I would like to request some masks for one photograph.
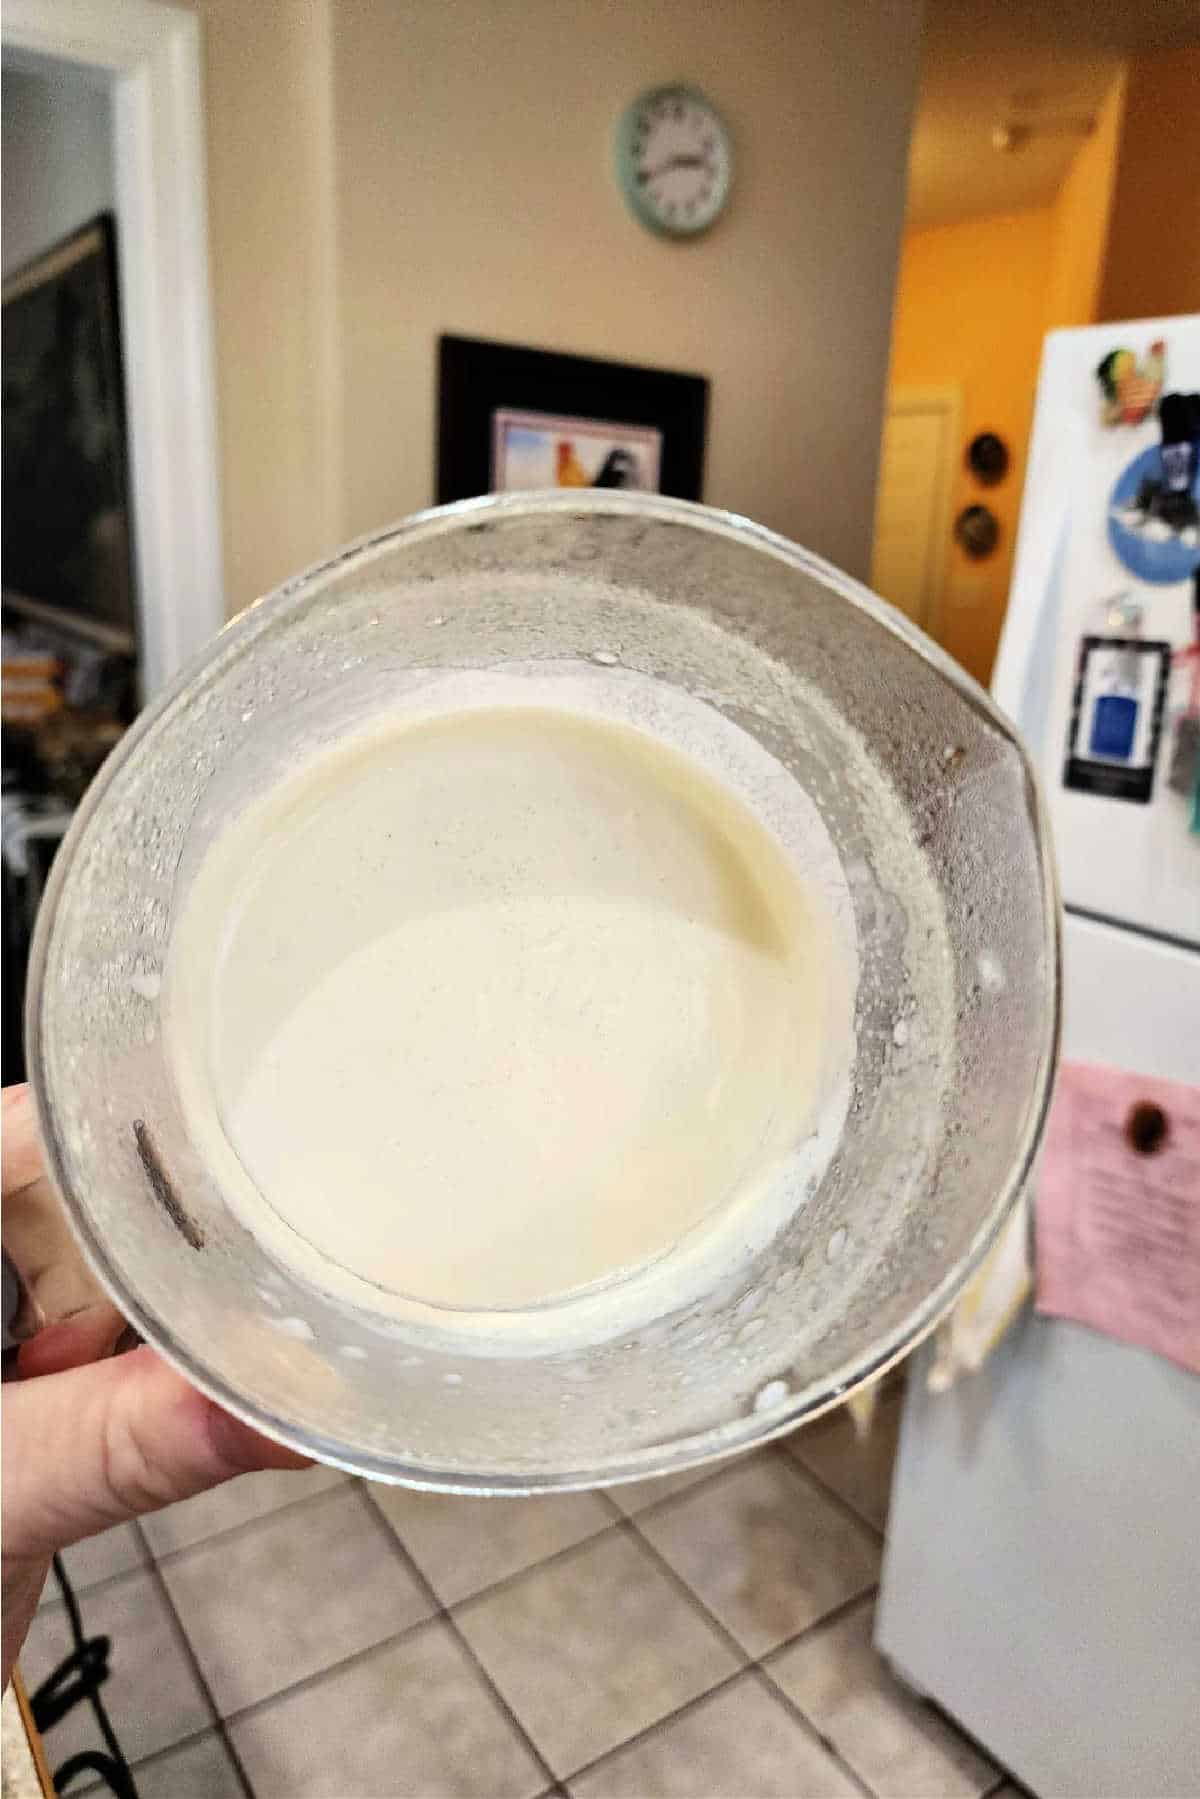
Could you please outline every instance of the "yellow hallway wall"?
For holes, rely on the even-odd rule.
[[[1124,71],[1111,89],[1098,113],[1094,130],[1078,149],[1053,205],[1053,239],[1045,326],[1046,330],[1094,323],[1100,299],[1125,105],[1126,77]]]
[[[945,648],[982,681],[988,680],[1006,604],[1045,316],[1053,243],[1052,208],[990,216],[910,233],[904,242],[894,318],[890,380],[891,386],[958,384],[963,398],[961,454],[977,431],[992,430],[1004,438],[1011,452],[1010,470],[1000,485],[984,490],[960,462],[955,485],[953,511],[982,500],[1000,520],[1000,545],[989,559],[973,563],[955,543],[950,545],[939,634]]]

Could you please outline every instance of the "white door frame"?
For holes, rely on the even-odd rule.
[[[112,91],[124,366],[129,423],[134,535],[143,695],[152,697],[225,621],[209,269],[201,33],[196,13],[152,0],[5,0],[0,31],[4,49],[52,57],[105,75]]]
[[[952,508],[958,468],[953,452],[961,440],[962,388],[953,384],[927,385],[905,385],[892,386],[885,396],[884,425],[890,416],[906,413],[941,413],[945,419],[952,452],[942,463],[935,506],[936,514],[932,595],[926,617],[917,623],[928,635],[936,637],[941,626],[945,600],[945,583],[953,520]]]

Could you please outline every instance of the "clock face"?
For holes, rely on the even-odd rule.
[[[732,157],[728,131],[711,103],[697,91],[680,86],[655,89],[636,100],[621,120],[618,136],[618,169],[626,197],[637,216],[652,229],[668,235],[687,236],[703,231],[715,221],[727,199],[732,173]]]

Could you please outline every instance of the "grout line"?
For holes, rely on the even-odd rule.
[[[215,1725],[206,1725],[162,1749],[156,1750],[142,1757],[130,1766],[135,1777],[140,1770],[150,1768],[162,1762],[179,1751],[191,1748],[210,1737],[217,1737],[224,1741],[219,1727]],[[86,1799],[86,1789],[81,1789],[81,1799]],[[76,1799],[73,1792],[70,1799]]]
[[[677,1706],[626,1739],[572,1770],[565,1778],[567,1784],[583,1777],[632,1746],[648,1739],[664,1728],[680,1720],[740,1680],[754,1672],[753,1664],[737,1667],[706,1690],[683,1701]]]
[[[830,1756],[866,1799],[877,1799],[872,1790],[841,1755],[831,1741],[823,1736],[797,1704],[771,1681],[761,1664],[761,1658],[750,1657],[734,1636],[654,1545],[636,1529],[636,1520],[630,1519],[627,1524],[631,1532],[647,1550],[699,1613],[716,1629],[735,1650],[744,1666],[748,1666]],[[791,1640],[795,1641],[817,1627],[830,1614],[826,1613]],[[864,1597],[857,1593],[841,1607],[832,1609],[843,1610]]]
[[[1003,1765],[992,1751],[963,1725],[934,1698],[926,1696],[918,1698],[918,1703],[944,1724],[954,1735],[963,1739],[981,1760],[996,1770],[996,1779],[980,1794],[980,1799],[991,1799],[1006,1783],[1010,1783],[1024,1799],[1036,1799],[1031,1791],[1023,1785],[1019,1778]],[[895,1675],[902,1687],[906,1684]],[[913,1689],[906,1689],[911,1695]]]
[[[680,1594],[687,1600],[691,1608],[718,1634],[725,1644],[735,1655],[741,1670],[753,1664],[753,1658],[732,1633],[649,1539],[638,1530],[634,1519],[627,1519],[623,1521],[624,1531],[639,1547],[645,1551]]]
[[[551,1791],[559,1790],[559,1778],[492,1677],[450,1610],[444,1606],[432,1584],[377,1504],[367,1484],[360,1481],[355,1483],[361,1496],[362,1503],[380,1531],[384,1533],[391,1549],[437,1608],[437,1614],[444,1622],[475,1671],[483,1686],[509,1721],[549,1783]]]
[[[623,1518],[633,1518],[660,1512],[709,1487],[723,1476],[749,1464],[755,1455],[765,1453],[763,1447],[724,1457],[684,1488],[664,1494],[629,1512],[624,1511],[611,1495],[621,1490],[620,1485],[600,1492],[615,1506]],[[769,1452],[769,1444],[765,1450]]]
[[[759,1657],[757,1664],[766,1670],[773,1662],[802,1641],[821,1634],[826,1628],[830,1628],[857,1609],[873,1602],[879,1590],[878,1583],[873,1583],[836,1605],[812,1622]]]
[[[226,1751],[245,1799],[255,1799],[254,1791],[237,1752],[229,1737],[209,1684],[198,1659],[161,1569],[155,1561],[151,1562],[151,1577],[166,1608],[174,1630],[212,1716],[215,1729]],[[140,1520],[135,1520],[135,1529],[142,1539],[143,1546],[149,1548]]]
[[[180,1558],[218,1542],[226,1543],[265,1526],[286,1514],[294,1513],[307,1506],[314,1506],[343,1491],[350,1483],[350,1477],[346,1477],[333,1485],[314,1493],[305,1494],[262,1513],[204,1535],[193,1542],[156,1552],[148,1536],[141,1532],[152,1563],[158,1565],[170,1565]]]
[[[439,1611],[456,1612],[503,1591],[534,1572],[549,1568],[617,1532],[627,1520],[619,1514],[589,1535],[511,1573],[502,1576],[448,1603],[441,1600],[431,1582],[422,1574],[422,1581],[434,1595]],[[399,1534],[372,1499],[370,1503],[383,1519],[386,1528],[399,1540]]]
[[[829,1500],[846,1518],[867,1531],[872,1538],[882,1546],[886,1532],[862,1513],[823,1477],[808,1466],[797,1453],[786,1449],[786,1438],[777,1445],[778,1452],[789,1466],[823,1496]]]
[[[103,1577],[82,1588],[74,1579],[68,1566],[67,1573],[77,1598],[82,1606],[84,1600],[113,1588],[118,1584],[144,1572],[152,1565],[152,1559],[147,1552],[145,1542],[140,1531],[136,1529],[136,1520],[131,1520],[143,1559],[131,1567]],[[51,1590],[56,1584],[51,1576],[47,1581],[35,1615],[62,1610],[64,1603],[60,1590],[56,1596],[51,1596]],[[81,1794],[87,1790],[80,1788]]]
[[[759,1682],[795,1719],[866,1799],[876,1799],[875,1792],[840,1752],[831,1738],[825,1735],[791,1697],[771,1679],[761,1664],[756,1664],[752,1672]]]
[[[285,1698],[290,1698],[316,1686],[328,1677],[343,1673],[380,1652],[394,1648],[441,1620],[440,1612],[424,1616],[391,1635],[350,1653],[274,1692],[237,1708],[226,1714],[221,1722],[227,1727],[259,1714]]]

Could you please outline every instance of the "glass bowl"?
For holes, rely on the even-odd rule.
[[[742,518],[638,493],[564,493],[491,497],[420,515],[309,570],[238,617],[129,731],[87,794],[53,868],[34,943],[28,1004],[28,1057],[51,1171],[94,1269],[135,1327],[202,1390],[271,1436],[368,1477],[473,1494],[568,1489],[646,1477],[738,1451],[813,1417],[905,1355],[947,1310],[990,1246],[1032,1169],[1053,1078],[1059,1023],[1058,905],[1045,819],[1032,768],[1014,731],[981,688],[900,615],[820,560]],[[182,900],[199,859],[220,830],[312,751],[385,714],[398,691],[460,669],[567,668],[585,665],[614,682],[646,677],[692,697],[719,728],[748,733],[814,802],[836,849],[851,900],[859,960],[852,1095],[837,1151],[812,1196],[750,1262],[714,1272],[709,1288],[667,1314],[603,1339],[465,1355],[457,1338],[399,1322],[362,1292],[329,1291],[282,1262],[242,1226],[190,1132],[163,1040],[163,974]]]

